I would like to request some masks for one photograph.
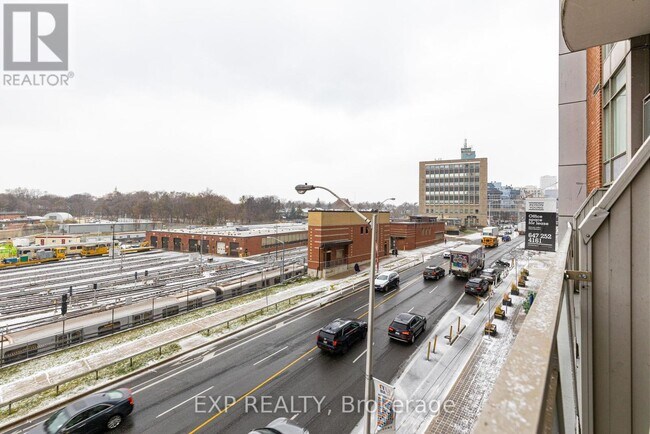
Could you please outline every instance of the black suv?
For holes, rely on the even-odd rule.
[[[445,269],[439,266],[428,266],[424,269],[423,274],[424,281],[425,280],[430,279],[439,280],[440,278],[444,278],[444,277],[446,273]]]
[[[332,353],[346,353],[352,345],[357,341],[364,339],[367,333],[368,327],[366,322],[353,319],[336,319],[319,331],[317,339],[317,345],[321,350]]]
[[[52,414],[48,419],[29,433],[45,433],[49,434],[68,433],[101,433],[118,427],[127,415],[132,412],[134,404],[131,392],[127,389],[118,389],[105,392],[93,394],[74,402]]]
[[[472,295],[484,295],[488,291],[489,287],[489,283],[487,279],[483,278],[471,278],[465,285],[465,293]]]
[[[426,318],[421,315],[408,313],[400,313],[388,327],[388,336],[393,339],[414,343],[416,336],[420,334],[426,330]]]

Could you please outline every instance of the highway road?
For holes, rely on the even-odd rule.
[[[176,361],[123,383],[118,387],[129,387],[134,393],[135,411],[116,432],[129,433],[246,433],[255,428],[264,426],[277,417],[287,417],[308,428],[312,434],[349,432],[361,418],[363,409],[359,405],[356,412],[342,403],[359,402],[363,397],[366,341],[358,343],[346,354],[335,356],[322,353],[315,345],[317,331],[336,317],[367,319],[367,291],[358,291],[326,306],[285,316],[262,328],[240,333],[189,357]],[[375,314],[374,377],[390,383],[399,374],[418,345],[427,344],[421,335],[413,345],[389,340],[386,330],[397,314],[404,312],[418,313],[427,317],[427,331],[432,330],[440,320],[456,303],[475,304],[475,298],[463,294],[464,280],[449,275],[438,281],[423,281],[422,272],[425,265],[443,265],[446,269],[448,261],[437,255],[432,260],[400,273],[400,288],[386,294],[377,293]],[[522,242],[523,236],[486,252],[486,266]]]

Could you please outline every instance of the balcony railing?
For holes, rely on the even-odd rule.
[[[521,434],[547,432],[575,432],[574,426],[578,422],[576,376],[574,359],[575,335],[572,326],[574,318],[567,318],[568,312],[574,312],[572,292],[566,276],[572,231],[568,230],[561,242],[553,265],[548,271],[540,290],[500,372],[492,392],[473,431],[477,433]]]

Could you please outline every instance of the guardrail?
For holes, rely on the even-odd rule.
[[[124,314],[118,312],[118,318],[115,317],[115,309],[124,307],[124,305],[114,305],[109,309],[92,308],[94,313],[105,312],[111,312],[112,321],[97,326],[107,326],[102,332],[90,333],[84,331],[85,326],[71,328],[66,331],[65,325],[66,321],[81,317],[74,315],[68,318],[42,323],[21,330],[0,330],[0,367],[22,361],[31,360],[39,356],[51,354],[55,352],[93,341],[100,338],[131,330],[176,317],[177,315],[228,302],[260,292],[272,289],[274,285],[262,288],[237,295],[221,296],[215,295],[214,299],[206,302],[202,299],[191,299],[197,304],[191,305],[189,301],[190,291],[199,287],[205,287],[205,283],[187,285],[184,289],[187,293],[187,302],[184,307],[180,303],[169,308],[178,307],[178,309],[166,312],[162,310],[156,314],[155,297],[151,298],[151,309],[143,311],[137,314],[128,314],[129,322],[124,324],[115,320],[123,318]],[[28,330],[29,328],[49,324],[54,328],[61,324],[60,328],[53,334],[54,342],[47,344],[40,344],[35,341],[28,341],[21,345],[22,352],[16,352],[17,348],[9,349],[5,348],[5,335],[12,332]],[[298,274],[286,279],[284,283],[288,283],[297,278],[302,277],[305,273],[304,268]],[[133,316],[141,315],[141,319],[134,321]],[[160,294],[156,296],[163,296],[167,294]],[[151,312],[150,316],[145,314]]]
[[[65,385],[81,378],[86,377],[94,373],[96,381],[98,380],[100,371],[128,361],[132,368],[133,363],[133,359],[157,351],[159,355],[162,355],[163,349],[190,337],[196,334],[204,334],[208,337],[212,330],[225,327],[230,329],[230,325],[238,321],[248,321],[248,319],[268,313],[272,309],[279,313],[278,306],[286,303],[290,306],[307,298],[311,298],[323,291],[302,294],[290,297],[256,310],[202,329],[189,334],[164,343],[130,355],[121,359],[112,361],[74,376],[69,377],[58,383],[45,386],[29,393],[5,402],[0,403],[0,408],[8,408],[8,413],[11,414],[12,408],[16,403],[23,401],[50,390],[55,390],[57,396],[61,387]],[[198,348],[192,348],[173,356],[178,357],[196,350]]]

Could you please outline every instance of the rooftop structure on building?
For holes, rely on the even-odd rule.
[[[45,214],[43,217],[44,220],[60,222],[63,222],[69,220],[73,220],[74,218],[71,214],[64,212],[53,212]]]
[[[242,225],[211,226],[207,227],[195,227],[176,229],[169,229],[165,232],[174,233],[180,233],[210,235],[231,236],[241,237],[267,235],[281,234],[286,233],[305,231],[307,230],[307,224],[301,223],[276,223],[272,224]]]
[[[467,138],[466,140],[465,138],[463,147],[461,149],[461,159],[465,160],[470,159],[475,159],[476,157],[476,153],[467,143]]]

